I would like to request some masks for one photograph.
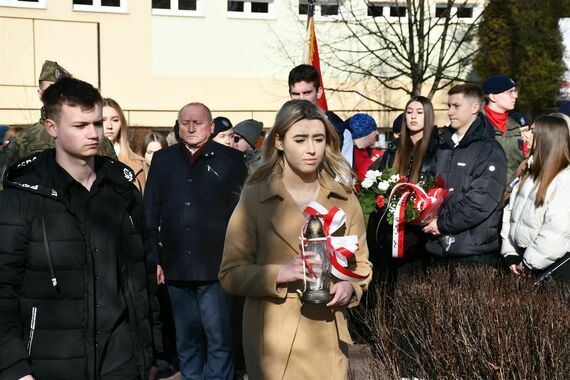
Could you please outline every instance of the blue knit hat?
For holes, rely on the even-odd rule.
[[[377,125],[374,119],[370,115],[362,113],[359,113],[352,116],[349,120],[349,127],[351,131],[354,140],[368,135],[377,129]]]
[[[482,90],[485,95],[494,94],[499,94],[504,92],[514,87],[515,87],[515,82],[509,77],[505,75],[495,75],[488,78],[483,82],[482,86]]]

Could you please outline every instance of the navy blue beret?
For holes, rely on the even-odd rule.
[[[483,82],[482,89],[483,93],[487,95],[492,94],[498,94],[506,91],[514,87],[515,87],[515,82],[509,77],[505,75],[495,75],[488,78]]]

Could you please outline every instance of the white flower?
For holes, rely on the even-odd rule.
[[[389,179],[390,182],[395,182],[399,181],[400,177],[400,175],[398,174],[393,174]]]
[[[365,179],[369,179],[374,181],[377,177],[379,172],[381,174],[379,171],[375,170],[368,170],[365,174]]]
[[[388,189],[390,185],[388,181],[380,181],[378,184],[378,189],[383,192],[387,190]]]
[[[361,184],[364,189],[367,189],[371,187],[374,183],[374,179],[365,177]]]

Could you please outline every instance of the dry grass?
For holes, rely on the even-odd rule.
[[[368,309],[361,309],[359,318],[365,319],[367,341],[371,344],[372,358],[370,371],[375,379],[397,379],[403,377],[430,379],[568,379],[570,371],[570,286],[558,286],[551,284],[545,287],[535,287],[530,280],[504,276],[488,268],[470,268],[453,270],[436,269],[421,278],[409,277],[400,279],[392,295],[381,297],[379,302],[370,302]]]

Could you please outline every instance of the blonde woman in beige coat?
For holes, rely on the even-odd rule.
[[[371,266],[368,260],[364,221],[361,209],[352,189],[352,174],[349,164],[340,156],[338,137],[323,112],[310,102],[302,100],[293,100],[286,103],[277,115],[275,123],[264,144],[261,163],[249,178],[229,223],[219,278],[225,290],[232,294],[246,296],[243,318],[243,341],[247,370],[250,379],[347,379],[348,362],[347,351],[351,341],[347,326],[346,308],[357,305],[370,280]],[[349,261],[349,269],[368,278],[359,282],[335,281],[331,286],[332,301],[325,305],[302,304],[297,291],[303,289],[304,265],[300,255],[300,233],[305,220],[302,210],[313,200],[328,209],[337,206],[346,212],[346,227],[339,235],[358,235],[359,248]]]

